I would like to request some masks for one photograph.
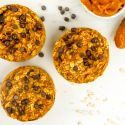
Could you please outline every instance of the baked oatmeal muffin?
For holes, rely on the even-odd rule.
[[[16,69],[7,75],[2,84],[1,90],[2,96],[2,105],[5,110],[9,116],[15,119],[22,121],[30,121],[35,120],[41,117],[47,113],[50,110],[54,103],[55,97],[55,90],[53,82],[49,74],[42,69],[34,66],[23,66],[25,67],[20,67]]]
[[[27,7],[15,4],[11,5],[7,5],[0,8],[0,57],[9,61],[16,61],[16,62],[20,61],[24,61],[29,59],[37,55],[43,46],[45,41],[45,31],[44,26],[41,19],[31,10],[28,8]]]
[[[124,18],[121,23],[117,30],[115,37],[115,43],[118,48],[125,48],[125,18]]]
[[[94,30],[87,28],[72,28],[72,29],[65,32],[59,39],[55,44],[55,46],[53,52],[53,58],[55,66],[58,72],[66,79],[72,82],[79,83],[85,83],[93,81],[98,77],[102,75],[108,63],[109,59],[109,49],[107,40],[98,32]]]
[[[111,16],[115,14],[121,10],[125,5],[125,0],[81,0],[82,4],[83,4],[91,11],[97,15],[102,16]]]

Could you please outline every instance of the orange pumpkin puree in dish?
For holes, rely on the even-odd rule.
[[[82,3],[91,11],[97,15],[102,16],[111,16],[115,14],[121,10],[124,6],[125,4],[125,0],[81,0]]]

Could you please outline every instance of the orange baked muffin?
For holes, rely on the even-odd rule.
[[[121,10],[124,6],[125,4],[125,0],[81,0],[82,4],[83,4],[91,11],[97,15],[102,16],[111,16],[115,14]]]
[[[117,30],[115,37],[115,43],[118,48],[125,48],[125,18],[124,18],[121,23]]]
[[[98,32],[95,30],[87,28],[72,28],[72,29],[67,31],[59,38],[55,44],[53,51],[53,58],[55,66],[58,72],[66,79],[72,82],[79,83],[85,83],[93,81],[97,78],[102,75],[104,71],[107,66],[109,59],[109,49],[107,40]]]
[[[22,121],[30,121],[35,120],[41,117],[47,113],[50,110],[54,103],[55,97],[55,88],[52,80],[48,73],[46,72],[42,69],[38,67],[34,66],[23,66],[25,67],[20,67],[16,69],[7,75],[2,84],[1,89],[2,101],[2,105],[8,115],[13,118]]]
[[[7,5],[0,8],[0,57],[9,61],[17,61],[15,62],[27,60],[33,57],[39,53],[44,44],[45,40],[45,31],[44,26],[41,19],[31,10],[28,8],[27,7],[15,4],[11,5]]]

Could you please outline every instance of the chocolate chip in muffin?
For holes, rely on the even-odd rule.
[[[14,6],[11,6],[11,11],[13,12],[17,12],[18,10],[18,8]]]
[[[25,114],[25,108],[24,108],[20,106],[17,107],[19,115],[21,116]]]
[[[23,15],[20,15],[19,19],[20,23],[25,23],[26,21],[26,15],[22,14]]]
[[[9,51],[10,54],[14,54],[15,53],[17,49],[13,47],[11,47],[10,46]]]
[[[97,49],[97,47],[95,46],[91,46],[91,50],[94,51],[98,50]]]
[[[8,5],[6,6],[7,10],[11,10],[11,5]]]
[[[40,41],[38,40],[36,40],[35,43],[38,47],[40,45]]]
[[[14,42],[16,44],[20,43],[19,42],[19,39],[15,39]]]
[[[27,99],[23,99],[21,102],[21,104],[26,106],[27,104],[28,106],[29,100]]]
[[[86,57],[84,56],[86,55],[82,52],[78,55],[82,58]]]
[[[28,91],[29,89],[28,85],[25,85],[24,88],[25,91]]]
[[[12,100],[11,104],[15,106],[18,106],[18,104],[16,100]]]
[[[96,61],[96,59],[94,55],[92,54],[88,57],[91,61],[92,60]]]
[[[12,28],[14,29],[18,29],[18,25],[14,24],[12,24]]]
[[[18,95],[14,95],[13,98],[14,100],[18,100],[19,96],[18,98]]]
[[[46,6],[44,5],[42,5],[41,8],[42,10],[46,10]]]
[[[65,9],[65,11],[69,11],[69,7],[65,7],[64,11]]]
[[[41,52],[37,55],[40,57],[44,57],[44,53],[42,52]]]
[[[99,54],[98,57],[99,60],[103,60],[104,56],[103,54]]]
[[[12,34],[12,36],[13,40],[18,39],[18,35],[16,34]]]
[[[20,23],[20,27],[23,28],[27,27],[26,26],[26,24],[24,23]]]
[[[64,48],[59,48],[58,52],[58,56],[61,57],[64,51]]]
[[[76,66],[74,66],[73,69],[74,71],[78,71],[78,67]]]
[[[40,17],[43,22],[45,21],[45,17],[43,16]]]
[[[32,69],[30,69],[27,73],[28,76],[33,72],[35,71]]]
[[[46,97],[46,93],[43,91],[42,90],[41,95],[42,97]]]
[[[96,37],[92,38],[91,41],[92,43],[96,43],[99,42],[99,39]]]
[[[26,38],[26,34],[27,33],[24,32],[20,33],[20,34],[22,38]]]
[[[10,41],[8,40],[4,40],[3,42],[6,47],[8,47],[10,45]]]
[[[91,51],[90,50],[86,50],[86,54],[88,58],[91,54]]]
[[[26,53],[26,48],[22,47],[20,48],[20,52],[24,53],[25,51]]]
[[[11,107],[7,107],[6,110],[8,113],[8,114],[12,114],[14,111],[15,110]]]
[[[71,14],[71,18],[74,19],[76,19],[76,14]]]
[[[50,94],[46,94],[46,99],[49,100],[51,99],[51,95]]]
[[[71,32],[75,33],[77,30],[77,28],[71,28]]]
[[[81,41],[77,42],[76,44],[78,48],[82,48],[83,45]]]
[[[69,18],[68,17],[64,17],[64,21],[69,22]]]
[[[62,31],[63,31],[67,28],[64,26],[59,26],[59,30]]]
[[[41,109],[43,106],[43,104],[39,104],[36,102],[35,101],[34,108],[37,109]]]
[[[29,81],[28,77],[25,76],[24,79],[24,81],[27,85],[29,82]]]
[[[5,19],[3,14],[0,14],[0,24],[3,24]]]
[[[34,86],[32,87],[34,91],[37,91],[41,88],[38,86],[32,85]]]
[[[37,75],[32,75],[32,78],[35,80],[39,80],[40,78],[40,74],[35,74]]]
[[[42,25],[40,23],[36,23],[33,29],[34,32],[38,31],[42,29]]]
[[[7,80],[6,85],[7,87],[11,88],[12,86],[12,82],[9,80]]]
[[[83,63],[85,66],[89,66],[91,64],[89,63],[87,58],[83,58]]]

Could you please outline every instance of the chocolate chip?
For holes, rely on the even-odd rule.
[[[16,39],[18,39],[18,35],[16,34],[12,34],[12,38],[15,40]]]
[[[72,42],[68,43],[66,45],[67,48],[71,48],[74,43]]]
[[[14,29],[18,29],[18,26],[15,24],[13,24],[12,27]]]
[[[33,87],[32,87],[34,91],[38,91],[40,87],[38,86],[33,85]]]
[[[98,50],[97,49],[96,46],[91,46],[91,50],[94,51]]]
[[[42,10],[46,10],[46,6],[44,5],[42,6],[41,7]]]
[[[64,26],[59,26],[59,30],[62,31],[63,31],[67,28]]]
[[[20,34],[22,38],[26,38],[26,33],[23,32],[21,33]]]
[[[90,50],[86,50],[86,55],[89,57],[91,55],[91,51]]]
[[[33,72],[35,71],[33,69],[30,69],[29,72],[27,72],[28,77],[32,71]]]
[[[85,66],[89,66],[90,65],[87,58],[83,58],[83,63]]]
[[[11,88],[12,86],[12,84],[10,80],[7,80],[6,85],[7,87]]]
[[[22,14],[19,18],[20,23],[25,23],[26,21],[26,15]]]
[[[8,113],[8,114],[12,114],[14,111],[15,110],[11,107],[7,107],[6,110]]]
[[[20,106],[17,107],[19,115],[24,115],[25,113],[25,108],[24,108]]]
[[[27,27],[26,26],[26,24],[24,23],[20,23],[20,27],[23,28]]]
[[[67,22],[69,22],[69,18],[68,17],[64,17],[64,20]]]
[[[77,28],[71,28],[71,32],[76,32],[77,30]]]
[[[23,99],[21,102],[21,104],[26,106],[27,104],[28,106],[29,100],[27,99]]]
[[[61,57],[64,51],[64,48],[59,48],[58,51],[58,56]]]
[[[22,53],[26,52],[26,48],[22,47],[21,46],[20,50]]]
[[[29,34],[30,33],[29,29],[26,29],[26,33]]]
[[[65,9],[65,11],[69,11],[69,7],[65,7],[64,11]]]
[[[35,102],[34,107],[35,109],[39,109],[39,105],[36,103]]]
[[[62,10],[64,8],[62,6],[58,6],[58,10]]]
[[[18,8],[14,6],[11,6],[11,11],[13,12],[17,12],[18,10]]]
[[[16,45],[17,44],[19,43],[19,39],[15,39],[14,41]]]
[[[23,91],[23,89],[21,88],[17,90],[19,91],[17,92],[22,93]]]
[[[76,43],[77,47],[80,48],[83,46],[82,41],[81,43],[80,41]]]
[[[24,88],[25,91],[28,91],[29,89],[28,85],[25,85]]]
[[[78,71],[78,67],[76,66],[74,66],[73,69],[74,71]]]
[[[11,35],[11,33],[12,32],[8,31],[7,30],[6,35],[10,36],[8,35]]]
[[[95,56],[91,54],[88,58],[91,60],[97,61],[96,60]]]
[[[4,45],[7,47],[10,45],[10,41],[9,40],[5,40],[4,42],[3,40]]]
[[[65,14],[65,12],[66,11],[62,10],[60,12],[61,15]]]
[[[39,104],[39,109],[42,109],[44,105],[43,104]]]
[[[25,75],[24,80],[24,81],[26,84],[29,83],[29,80]]]
[[[43,91],[42,90],[41,95],[42,97],[46,97],[46,93]]]
[[[36,40],[35,43],[38,47],[40,45],[40,41],[38,40]]]
[[[96,43],[99,42],[99,39],[96,37],[92,38],[91,41],[92,43]]]
[[[43,22],[45,21],[45,17],[43,16],[40,17]]]
[[[18,106],[18,102],[17,104],[16,100],[12,100],[11,104],[15,106]]]
[[[9,53],[12,54],[14,54],[15,53],[17,49],[12,47],[9,48]]]
[[[44,53],[42,52],[41,52],[37,55],[40,57],[44,57]]]
[[[6,6],[7,10],[11,10],[11,5],[8,5]]]
[[[3,14],[0,14],[0,24],[3,24],[4,22],[4,18]]]
[[[76,14],[72,14],[71,17],[73,19],[77,18],[76,17]]]
[[[51,95],[50,94],[46,94],[46,99],[49,100],[51,99]]]
[[[13,98],[14,100],[18,100],[19,96],[18,98],[18,95],[14,95]]]
[[[31,77],[35,80],[39,80],[40,78],[40,74],[35,74],[37,75],[34,75]]]
[[[99,54],[98,57],[99,60],[103,60],[104,56],[103,54]]]
[[[35,30],[35,32],[42,29],[42,25],[40,23],[36,23],[33,29],[34,32]]]
[[[84,53],[80,53],[80,57],[83,58],[85,57],[85,54]]]

